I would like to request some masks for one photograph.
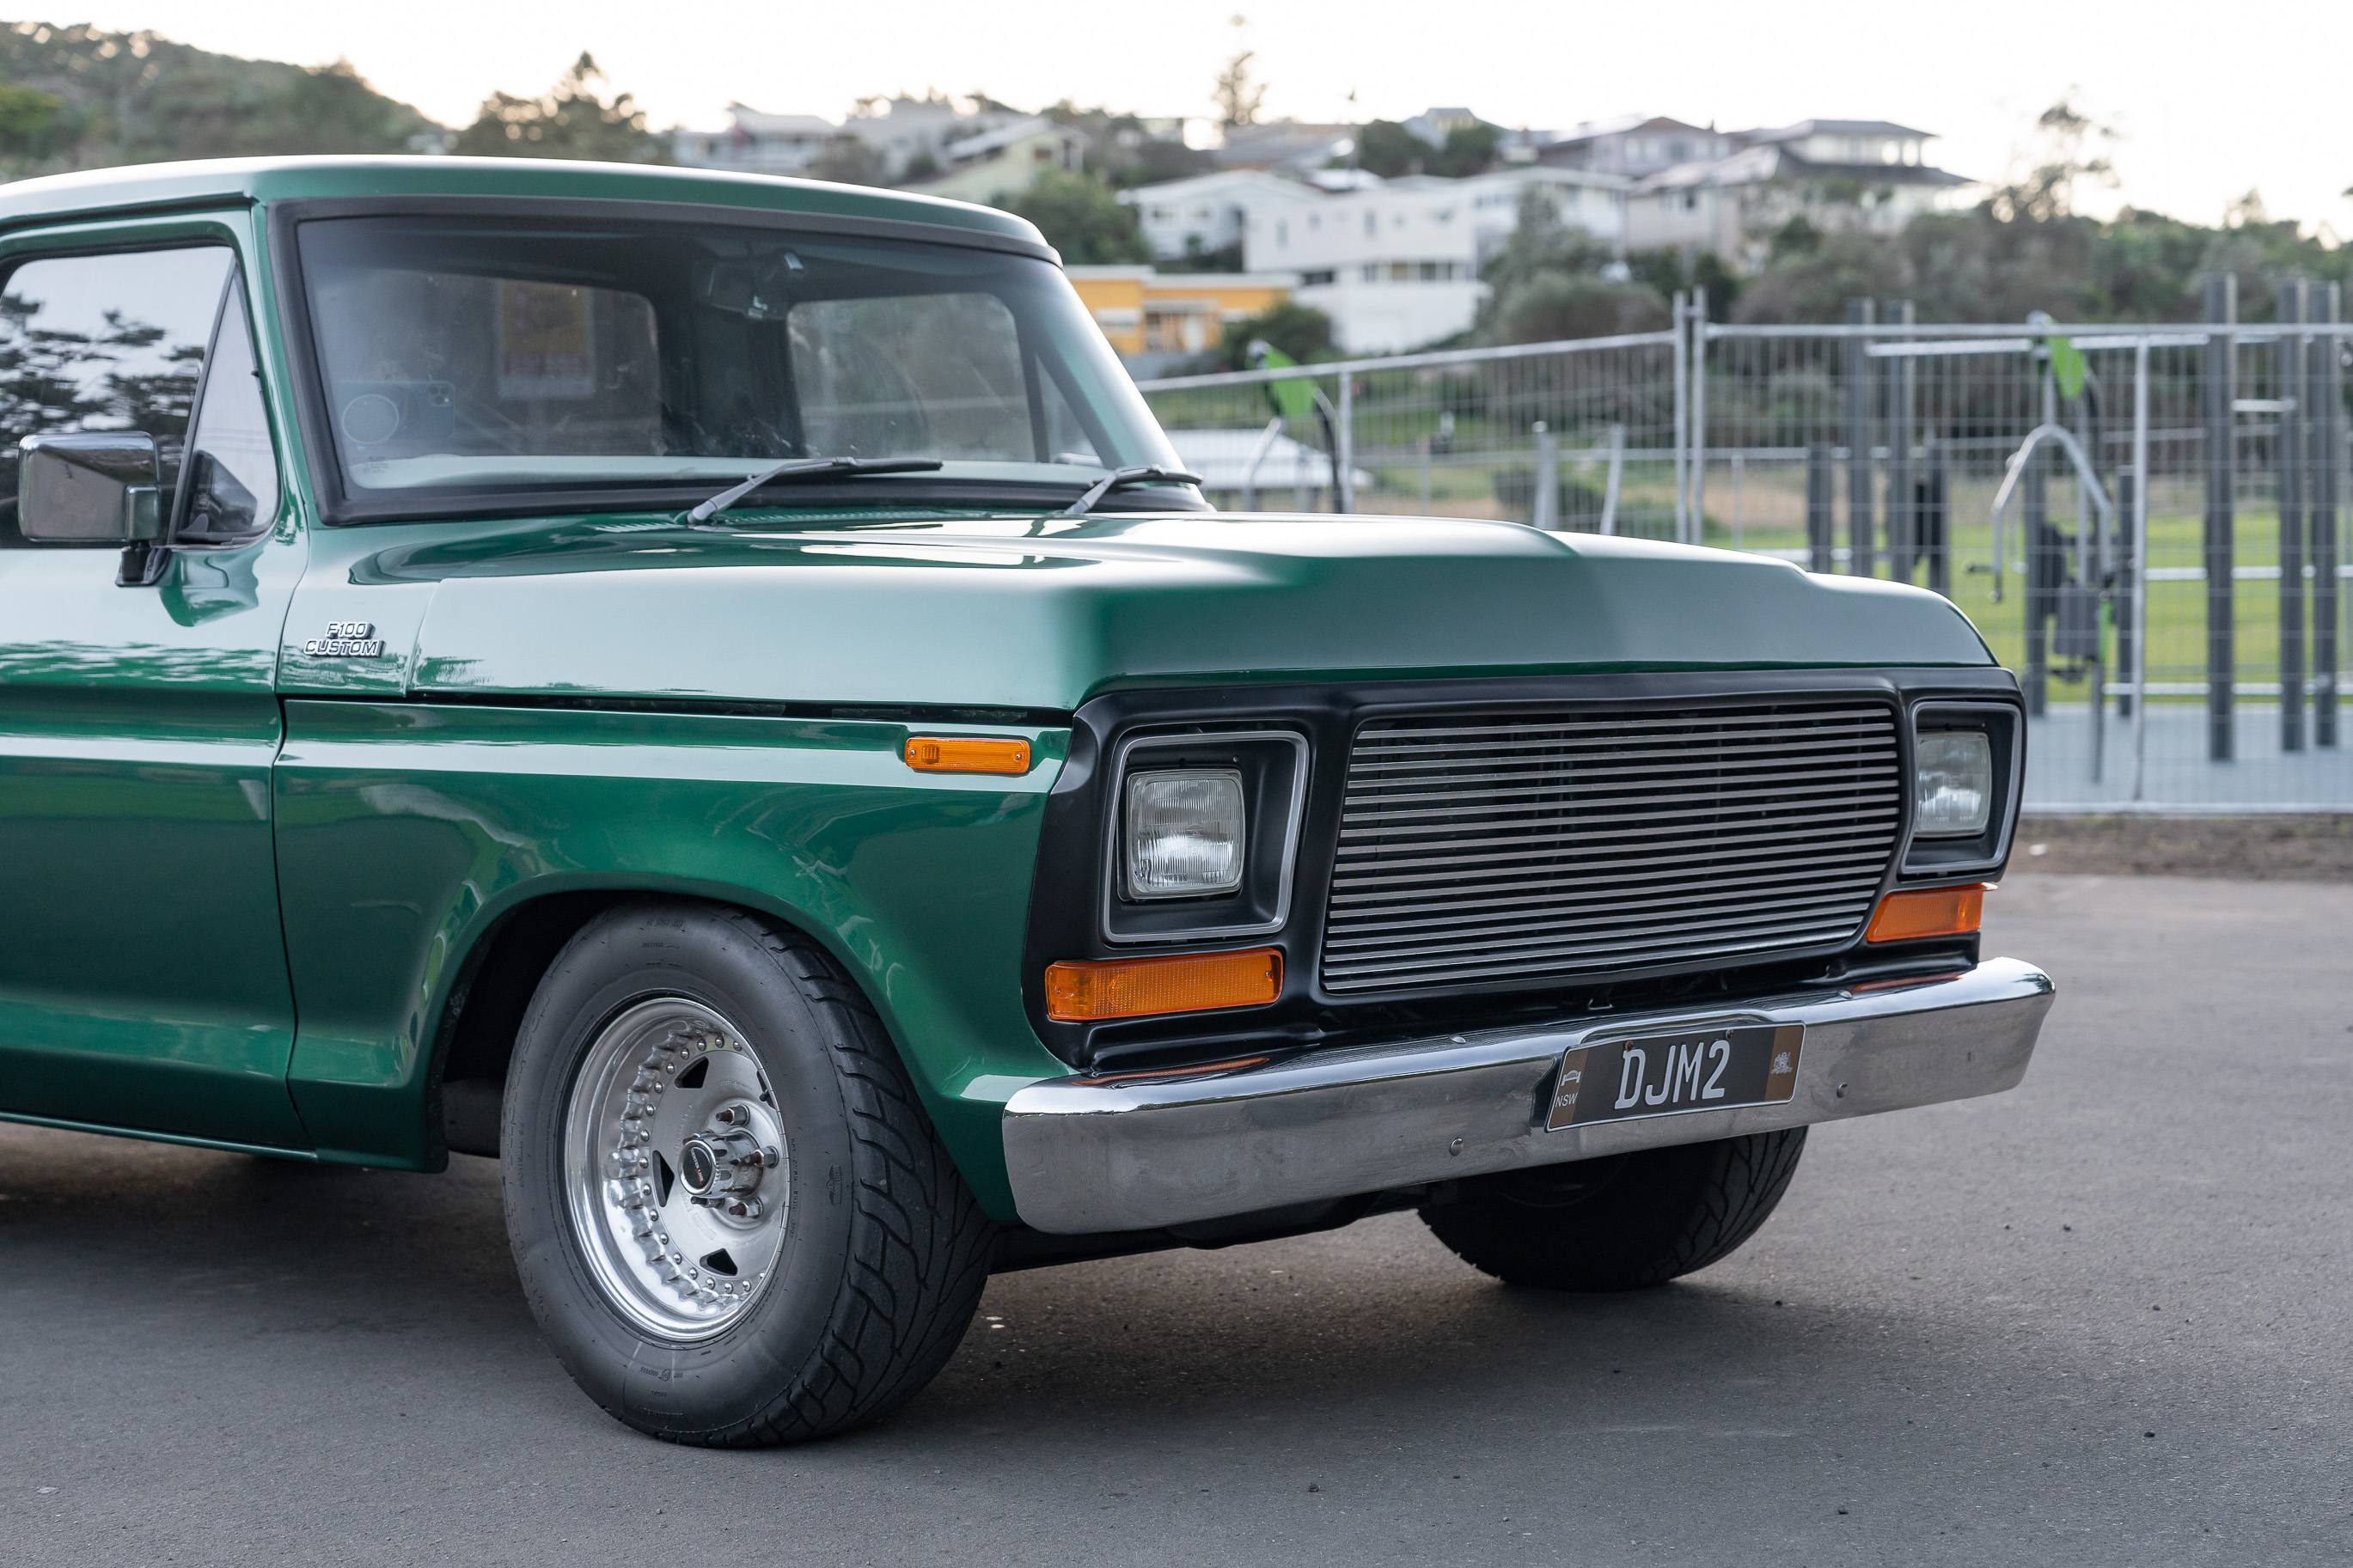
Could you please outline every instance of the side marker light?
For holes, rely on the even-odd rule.
[[[905,743],[903,757],[908,766],[920,772],[1016,775],[1026,773],[1030,768],[1030,742],[1023,739],[910,737]]]
[[[1279,949],[1267,948],[1212,953],[1093,961],[1063,961],[1049,965],[1045,977],[1049,1016],[1058,1022],[1082,1022],[1262,1005],[1273,1002],[1281,993],[1283,960]]]

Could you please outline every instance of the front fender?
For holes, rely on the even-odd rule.
[[[991,1211],[1011,1217],[998,1127],[1004,1100],[1026,1083],[1067,1070],[1038,1041],[1021,1008],[1019,956],[1044,799],[1062,763],[1067,730],[954,723],[953,733],[1018,735],[1032,742],[1034,766],[1019,779],[915,773],[901,759],[908,724],[559,708],[301,700],[287,702],[287,735],[275,779],[276,847],[298,1018],[289,1089],[322,1159],[427,1169],[441,1158],[427,1104],[434,1044],[470,956],[510,913],[536,898],[594,889],[708,897],[792,922],[823,944],[868,993],[966,1179]]]

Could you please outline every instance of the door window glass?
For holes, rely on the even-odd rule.
[[[13,543],[18,441],[28,434],[142,430],[157,438],[166,507],[174,496],[206,353],[235,258],[227,246],[34,258],[14,268],[0,289],[0,500]]]
[[[174,539],[188,543],[227,542],[249,538],[269,527],[276,515],[280,480],[242,290],[231,288],[223,308],[194,430],[193,453],[187,463],[188,505]]]

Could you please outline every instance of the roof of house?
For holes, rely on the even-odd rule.
[[[1302,201],[1314,200],[1324,193],[1315,186],[1281,174],[1255,168],[1219,171],[1121,191],[1116,199],[1130,205],[1150,202],[1178,201],[1230,191],[1254,191],[1265,196]]]
[[[1724,159],[1681,163],[1646,176],[1634,185],[1633,194],[1639,196],[1694,188],[1719,188],[1761,184],[1776,180],[1842,177],[1856,178],[1876,184],[1906,184],[1950,188],[1972,184],[1968,178],[1936,168],[1915,164],[1861,163],[1831,163],[1802,158],[1781,145],[1752,146]]]
[[[1639,131],[1685,132],[1696,134],[1711,134],[1706,129],[1668,117],[1631,114],[1601,121],[1585,122],[1556,135],[1547,145],[1557,146]]]
[[[1752,145],[1802,140],[1812,135],[1920,139],[1933,139],[1934,133],[1886,121],[1832,120],[1806,120],[1785,127],[1758,129],[1738,133],[1738,139]]]
[[[774,113],[758,110],[736,101],[729,106],[729,114],[739,129],[757,133],[828,136],[839,133],[840,128],[818,116],[800,113]]]
[[[1050,134],[1067,143],[1072,142],[1083,143],[1088,140],[1085,133],[1042,116],[1031,116],[941,144],[942,154],[954,162],[966,162],[996,153],[1034,137]]]

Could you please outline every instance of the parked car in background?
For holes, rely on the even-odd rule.
[[[918,1391],[955,1349],[991,1270],[1304,1232],[1410,1208],[1469,1263],[1514,1283],[1588,1291],[1654,1285],[1724,1257],[1770,1214],[1814,1122],[2005,1089],[2024,1073],[2052,984],[2030,963],[1979,954],[1979,904],[2008,857],[2025,738],[2017,689],[1957,610],[1935,595],[1721,552],[1482,522],[1211,512],[1034,230],[1002,212],[804,182],[521,161],[313,159],[168,165],[23,182],[0,190],[6,504],[0,559],[0,1115],[299,1160],[438,1172],[452,1152],[497,1157],[522,1284],[557,1355],[604,1409],[647,1433],[703,1445],[793,1441],[870,1420]]]

